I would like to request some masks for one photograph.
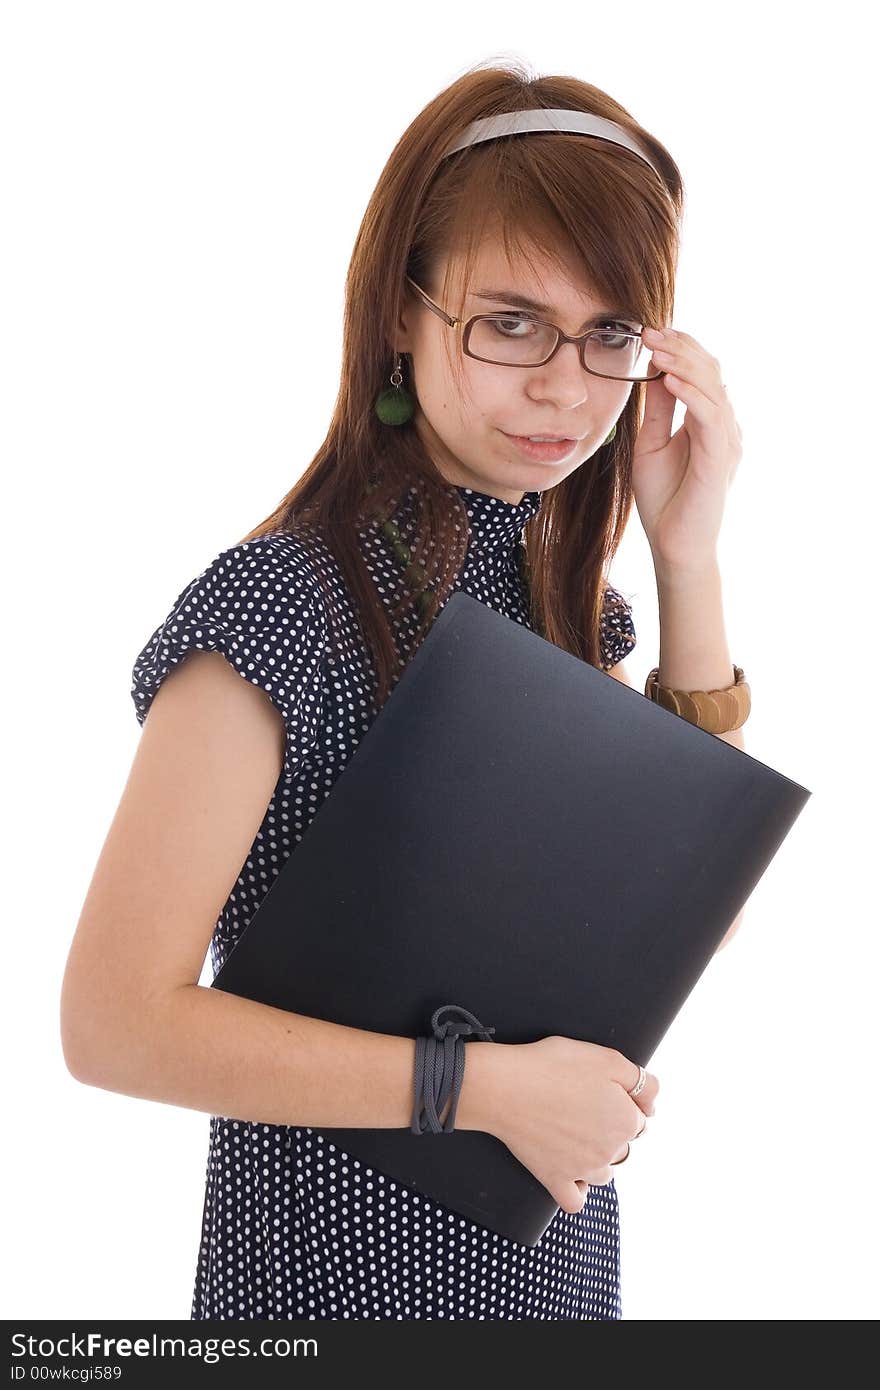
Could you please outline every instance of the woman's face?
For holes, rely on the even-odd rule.
[[[547,365],[525,368],[484,363],[461,353],[461,329],[448,327],[407,285],[409,297],[401,316],[397,350],[411,355],[412,374],[403,378],[418,399],[413,423],[438,469],[449,481],[518,504],[526,491],[552,489],[600,448],[628,400],[633,384],[593,376],[581,366],[577,346],[565,343]],[[506,296],[510,291],[548,307],[531,311],[573,335],[589,328],[591,320],[609,310],[542,259],[536,263],[540,282],[512,270],[502,249],[487,239],[479,253],[462,311],[465,322],[472,314],[524,310]],[[564,459],[551,462],[529,458],[509,436],[549,435],[563,434],[573,441]],[[446,356],[461,356],[462,389]],[[454,261],[453,297],[460,293],[461,279]],[[440,304],[449,313],[455,312],[455,297],[451,306]],[[438,303],[429,285],[421,286]],[[438,266],[438,285],[446,267]]]

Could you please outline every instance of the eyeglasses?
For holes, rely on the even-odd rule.
[[[640,332],[613,320],[574,336],[567,335],[557,326],[521,311],[474,315],[466,321],[446,314],[408,274],[406,279],[428,307],[450,327],[462,326],[462,351],[474,359],[492,364],[519,367],[534,367],[546,365],[564,343],[577,343],[582,367],[593,375],[621,381],[643,381],[656,379],[665,373],[651,367],[652,350],[643,343]]]

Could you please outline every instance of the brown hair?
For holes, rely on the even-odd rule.
[[[417,647],[452,588],[468,551],[468,518],[462,499],[430,458],[412,422],[395,428],[381,423],[374,411],[375,398],[389,383],[407,273],[452,314],[462,310],[448,301],[452,255],[461,255],[465,288],[481,238],[498,230],[508,258],[527,264],[533,247],[570,275],[573,264],[596,297],[628,306],[641,322],[662,326],[671,319],[683,200],[682,176],[670,155],[620,104],[598,88],[569,76],[530,77],[519,65],[471,69],[427,104],[398,140],[378,180],[357,235],[346,280],[341,383],[327,437],[308,467],[271,515],[242,540],[305,523],[315,526],[335,556],[353,601],[376,674],[378,705],[383,704],[400,672],[391,626],[357,543],[356,529],[394,514],[401,499],[415,484],[419,503],[408,578],[416,565],[437,592],[418,628]],[[634,504],[630,465],[643,410],[645,386],[636,382],[616,425],[616,436],[543,496],[541,510],[524,528],[534,624],[554,643],[594,665],[601,665],[600,627],[609,567]],[[621,146],[577,134],[536,134],[481,143],[443,160],[443,151],[469,123],[484,116],[537,107],[575,109],[612,119],[641,141],[664,181],[642,159]],[[435,284],[436,268],[448,256],[444,284]]]

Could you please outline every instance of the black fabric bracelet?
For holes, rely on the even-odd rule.
[[[482,1025],[474,1015],[461,1006],[450,1004],[436,1009],[431,1019],[433,1036],[416,1038],[413,1112],[410,1129],[413,1133],[422,1134],[429,1130],[435,1133],[452,1132],[464,1074],[465,1054],[464,1035],[476,1034],[490,1042],[496,1029]],[[449,1009],[463,1016],[462,1020],[452,1019],[441,1024],[438,1018]],[[444,1125],[439,1118],[451,1093],[452,1103]]]

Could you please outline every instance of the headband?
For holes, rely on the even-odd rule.
[[[666,187],[662,175],[641,144],[618,124],[608,119],[590,113],[564,108],[539,108],[502,114],[476,120],[467,126],[462,134],[443,154],[443,158],[472,145],[510,135],[534,132],[541,133],[551,131],[562,133],[570,132],[590,135],[625,147],[649,164]]]

